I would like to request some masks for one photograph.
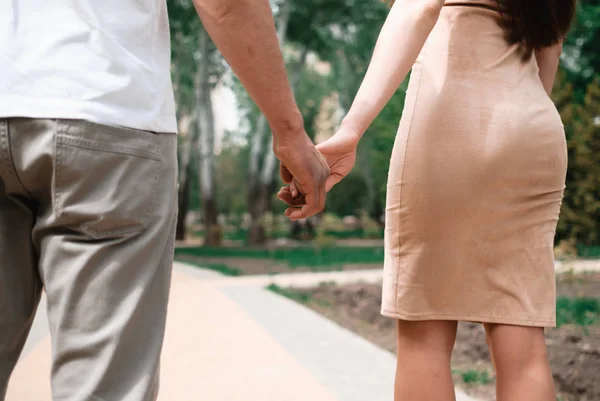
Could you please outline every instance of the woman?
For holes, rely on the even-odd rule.
[[[450,364],[458,321],[483,322],[497,374],[497,400],[502,401],[555,401],[555,391],[545,345],[543,328],[555,326],[555,288],[553,241],[565,184],[567,156],[563,125],[549,94],[555,77],[562,42],[574,14],[575,0],[397,0],[380,34],[367,74],[339,131],[329,140],[317,146],[332,167],[328,190],[353,168],[358,141],[412,68],[412,75],[390,165],[386,215],[384,280],[382,314],[398,320],[398,357],[395,391],[397,401],[455,400]],[[293,186],[281,190],[280,197],[293,205],[297,189]],[[293,220],[298,212],[291,208],[287,213]]]

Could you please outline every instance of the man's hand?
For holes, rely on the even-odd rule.
[[[325,192],[329,192],[333,186],[340,182],[343,178],[349,174],[355,165],[356,157],[356,150],[360,136],[353,130],[348,128],[342,127],[335,135],[326,141],[318,145],[316,149],[325,159],[329,167],[328,176],[325,183]],[[293,207],[286,211],[286,215],[293,219],[297,218],[293,208],[298,207],[304,204],[305,200],[303,196],[302,185],[298,179],[292,179],[291,175],[282,175],[284,182],[291,184],[281,189],[278,194],[278,198]],[[285,169],[281,171],[285,174]]]
[[[292,207],[286,210],[286,214],[292,221],[311,217],[324,209],[326,196],[326,182],[329,176],[329,168],[325,159],[316,149],[303,129],[303,133],[292,134],[282,141],[274,141],[274,151],[281,163],[281,178],[288,185],[280,190],[278,197]]]
[[[231,67],[269,122],[273,134],[274,152],[282,163],[281,173],[284,181],[289,184],[293,180],[298,184],[293,187],[298,196],[292,197],[291,190],[287,186],[289,204],[299,207],[288,212],[288,216],[293,219],[301,219],[314,215],[323,209],[326,195],[325,184],[330,172],[321,154],[314,147],[303,128],[303,120],[292,94],[278,40],[276,35],[275,26],[268,0],[193,0],[195,6],[205,28]]]

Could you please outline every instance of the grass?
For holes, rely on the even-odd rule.
[[[235,267],[232,267],[222,263],[215,263],[209,264],[211,263],[207,264],[202,264],[201,267],[218,272],[226,276],[240,276],[244,273],[243,272],[242,270]]]
[[[310,303],[315,303],[318,305],[325,307],[330,307],[331,303],[325,300],[321,299],[315,299],[313,295],[310,292],[291,289],[283,288],[275,284],[272,284],[266,287],[268,290],[285,297],[296,302],[306,305]]]
[[[383,263],[383,247],[325,247],[321,248],[312,246],[307,247],[279,248],[271,250],[262,248],[236,247],[218,248],[201,247],[193,248],[179,248],[175,250],[175,254],[176,258],[183,255],[199,258],[217,258],[221,257],[269,259],[286,263],[290,268],[299,267],[338,267],[345,264],[358,264]]]
[[[295,301],[303,304],[307,304],[312,301],[313,297],[311,293],[307,292],[300,292],[283,288],[275,284],[272,284],[267,287],[268,290],[285,297]]]
[[[381,230],[371,232],[360,229],[354,230],[339,231],[333,230],[325,230],[324,235],[336,238],[337,239],[366,239],[364,238],[373,239],[383,239],[385,231]],[[246,241],[248,237],[248,230],[243,228],[238,228],[231,230],[226,230],[223,234],[224,239],[235,241]],[[269,232],[268,236],[273,239],[290,238],[291,234],[289,230],[277,230]],[[197,231],[193,232],[194,236],[199,237],[203,237],[205,233],[202,229]]]
[[[590,259],[596,259],[600,258],[600,245],[593,246],[577,245],[577,252],[578,256],[583,258]]]
[[[599,321],[600,313],[600,302],[598,299],[590,298],[572,298],[560,297],[557,301],[557,326],[559,327],[563,325],[570,324],[586,327],[594,324]]]
[[[471,369],[466,371],[460,372],[454,372],[460,374],[462,379],[465,384],[474,385],[478,385],[478,384],[482,385],[486,384],[491,383],[492,379],[488,371],[486,370],[475,370]]]

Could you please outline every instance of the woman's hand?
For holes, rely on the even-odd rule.
[[[329,192],[333,186],[338,183],[352,171],[356,161],[356,151],[360,136],[355,130],[342,126],[335,135],[321,144],[317,145],[316,149],[324,156],[330,169],[330,174],[326,182],[326,191]],[[281,188],[277,197],[291,207],[284,213],[293,220],[297,219],[297,208],[303,206],[305,202],[304,197],[295,181],[292,181],[289,186]]]
[[[326,191],[329,192],[333,186],[337,184],[352,171],[356,161],[357,146],[359,142],[360,136],[355,130],[343,127],[341,127],[336,134],[329,139],[316,146],[317,150],[324,156],[330,168],[330,175],[326,182]]]

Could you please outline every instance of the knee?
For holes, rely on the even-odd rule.
[[[457,322],[443,321],[424,321],[420,322],[399,320],[397,324],[398,352],[412,352],[426,353],[429,355],[435,354],[449,359],[451,356],[456,336]]]
[[[500,326],[494,328],[486,327],[489,342],[494,359],[495,366],[499,377],[517,377],[536,381],[536,377],[547,376],[549,366],[543,330],[542,328],[535,328]]]

